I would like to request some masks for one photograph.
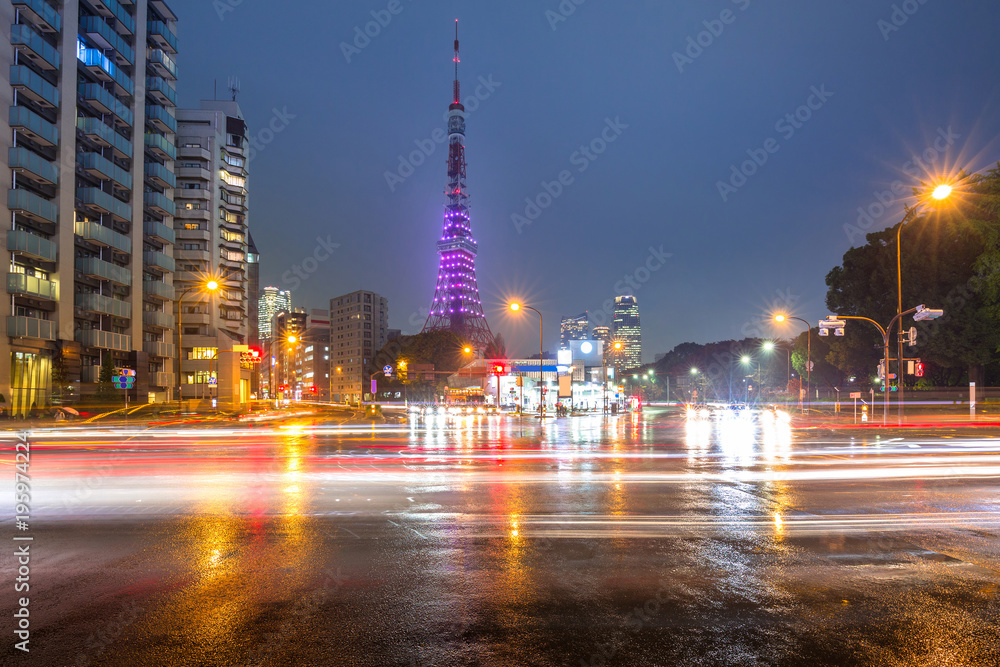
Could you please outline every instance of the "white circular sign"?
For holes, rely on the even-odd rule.
[[[589,342],[585,342],[581,344],[580,349],[583,354],[587,354],[591,353],[593,349],[593,345]]]

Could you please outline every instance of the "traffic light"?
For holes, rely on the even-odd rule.
[[[249,348],[249,349],[240,353],[240,362],[245,365],[256,364],[260,363],[263,355],[261,349],[257,348]]]
[[[504,364],[498,363],[493,365],[493,374],[499,377],[500,376],[504,375],[506,370]]]
[[[917,361],[915,368],[915,373],[914,373],[916,377],[923,377],[925,372],[925,368],[923,362]]]

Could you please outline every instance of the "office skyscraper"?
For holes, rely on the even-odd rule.
[[[280,311],[291,311],[291,293],[272,286],[267,286],[262,289],[259,304],[258,327],[261,340],[268,340],[272,338],[273,317]]]
[[[641,330],[638,306],[636,297],[630,295],[616,297],[615,301],[613,321],[613,330],[614,340],[620,341],[625,345],[621,357],[621,368],[625,370],[641,366],[642,349],[641,342]]]
[[[588,313],[585,312],[577,316],[568,318],[561,319],[561,342],[560,349],[566,350],[570,348],[570,340],[585,340],[589,338],[589,320]]]

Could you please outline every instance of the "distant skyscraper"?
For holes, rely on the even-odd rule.
[[[626,369],[635,368],[641,365],[642,350],[641,345],[641,333],[639,313],[637,301],[633,295],[615,297],[613,324],[614,339],[622,342],[625,346],[621,358],[622,368]]]
[[[369,382],[373,370],[370,366],[375,354],[384,346],[388,339],[388,301],[379,294],[367,291],[357,291],[330,300],[330,382],[331,400],[338,402],[358,402],[368,390]]]
[[[569,341],[574,340],[585,340],[589,338],[589,319],[587,311],[575,317],[565,318],[561,319],[561,344],[560,349],[570,349]]]
[[[606,326],[597,326],[593,328],[593,339],[603,341],[605,345],[605,350],[612,339],[611,328]]]
[[[280,311],[291,311],[291,293],[272,286],[263,288],[259,301],[258,325],[260,340],[266,340],[272,338],[272,322],[275,315]]]
[[[247,262],[248,274],[248,308],[249,330],[249,340],[252,345],[258,345],[261,340],[259,325],[260,288],[259,283],[259,253],[256,247],[252,235],[248,232]]]

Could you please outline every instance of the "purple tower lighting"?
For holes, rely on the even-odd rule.
[[[458,23],[456,19],[454,48],[455,76],[453,87],[453,100],[449,108],[448,132],[449,136],[448,175],[443,232],[437,244],[440,261],[435,293],[423,331],[449,330],[474,348],[483,350],[494,340],[482,309],[475,271],[475,259],[479,250],[471,231],[466,177],[465,142],[465,109],[461,103],[458,73],[459,54]]]

